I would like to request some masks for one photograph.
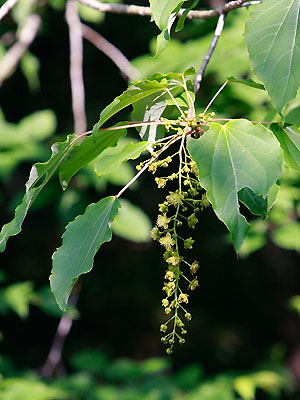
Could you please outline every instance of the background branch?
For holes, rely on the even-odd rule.
[[[62,373],[64,369],[62,362],[62,355],[65,341],[72,327],[73,323],[73,319],[68,313],[64,313],[61,317],[56,331],[54,337],[49,353],[46,360],[44,364],[38,371],[41,376],[49,377],[58,372],[59,366]],[[81,284],[79,280],[71,294],[69,302],[72,307],[75,307],[78,301],[81,289]]]
[[[209,61],[217,44],[219,38],[222,32],[224,27],[224,23],[225,15],[222,13],[219,17],[218,21],[212,41],[208,51],[203,61],[199,71],[196,77],[194,87],[194,93],[196,94],[199,89],[200,89],[200,85],[203,78],[203,76]]]
[[[108,3],[102,3],[95,0],[76,0],[85,5],[104,12],[133,15],[147,16],[151,16],[151,12],[150,7],[131,5]],[[192,10],[188,13],[187,18],[189,19],[193,18],[204,19],[212,18],[220,15],[219,10],[215,9],[210,10]],[[247,0],[235,0],[225,4],[222,9],[222,13],[226,14],[228,12],[235,9],[241,7]],[[179,18],[185,10],[185,9],[181,9],[178,14]]]
[[[10,76],[13,72],[18,64],[21,58],[25,52],[31,44],[36,36],[41,24],[41,19],[36,13],[27,17],[21,30],[19,36],[19,40],[7,51],[2,60],[0,64],[0,88],[2,85],[4,80]]]
[[[107,40],[104,37],[94,30],[86,25],[81,24],[82,34],[84,38],[90,42],[108,57],[111,59],[114,64],[118,67],[124,77],[128,79],[133,80],[137,79],[138,74],[138,70],[136,69],[119,49]]]
[[[81,22],[78,14],[76,1],[72,0],[68,0],[65,13],[66,19],[69,29],[70,51],[70,74],[72,97],[72,105],[74,120],[74,130],[76,134],[79,134],[86,131],[85,95],[83,76],[83,43],[82,37]]]
[[[1,6],[0,11],[0,20],[12,9],[17,2],[19,0],[8,0]]]

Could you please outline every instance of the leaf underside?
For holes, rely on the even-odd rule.
[[[300,5],[299,0],[266,0],[261,4],[254,8],[253,12],[246,24],[245,37],[249,52],[250,60],[254,71],[258,78],[263,82],[276,109],[280,112],[287,103],[295,97],[300,84],[300,21],[299,17]]]
[[[285,128],[281,128],[278,124],[272,124],[271,128],[280,143],[281,147],[283,151],[284,159],[285,163],[291,168],[299,172],[300,172],[300,129],[296,126],[290,126]]]
[[[257,196],[267,197],[270,188],[276,181],[281,174],[282,164],[282,156],[278,141],[267,128],[261,125],[255,125],[246,120],[234,120],[222,125],[211,122],[210,129],[199,139],[190,139],[188,143],[188,149],[192,158],[197,164],[199,172],[199,180],[201,185],[207,192],[208,197],[218,218],[223,221],[229,230],[235,248],[238,252],[246,236],[249,226],[244,216],[240,214],[238,194],[242,189],[247,188]],[[250,200],[245,201],[250,209]]]
[[[80,275],[88,272],[92,269],[94,256],[102,244],[111,240],[112,235],[110,226],[112,221],[117,214],[120,203],[116,197],[112,196],[100,200],[99,202],[88,206],[84,214],[76,217],[75,220],[68,224],[65,232],[62,237],[62,246],[57,249],[53,256],[53,266],[50,278],[50,284],[58,305],[62,310],[66,310],[68,298],[75,283]]]

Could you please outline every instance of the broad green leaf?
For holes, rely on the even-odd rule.
[[[108,147],[112,147],[117,144],[118,140],[121,136],[125,136],[127,132],[126,129],[117,129],[119,130],[103,131],[95,131],[92,135],[83,137],[72,150],[64,162],[61,166],[59,175],[61,184],[63,189],[66,189],[70,180],[80,169],[84,167]]]
[[[294,126],[290,126],[283,129],[277,124],[271,124],[271,128],[280,143],[281,147],[283,151],[284,159],[285,163],[291,168],[296,170],[300,173],[300,131],[298,127]]]
[[[238,198],[242,203],[248,207],[252,214],[260,216],[263,218],[266,218],[268,209],[268,203],[267,199],[262,197],[263,196],[258,196],[251,190],[247,187],[242,189],[241,189],[238,194]]]
[[[150,233],[152,226],[152,224],[148,216],[138,207],[126,200],[122,199],[120,200],[121,206],[119,212],[114,221],[112,225],[112,229],[113,233],[125,239],[135,242],[148,242],[150,239]]]
[[[281,174],[282,164],[282,156],[278,141],[268,129],[261,125],[255,125],[246,120],[233,120],[223,125],[211,122],[210,129],[199,139],[189,139],[188,144],[188,149],[193,159],[197,164],[199,172],[199,179],[201,186],[205,188],[208,197],[218,218],[223,221],[229,230],[236,252],[240,249],[248,230],[248,224],[244,216],[239,212],[238,192],[244,188],[248,188],[258,196],[266,197],[270,188],[276,181]]]
[[[11,236],[17,235],[21,230],[22,224],[26,216],[29,209],[41,191],[56,171],[63,160],[71,150],[78,139],[79,138],[73,135],[69,135],[65,142],[60,142],[53,144],[51,148],[52,152],[51,158],[46,163],[37,163],[32,167],[29,178],[26,184],[26,192],[20,205],[16,209],[14,219],[3,227],[0,234],[0,252],[5,250],[7,240]]]
[[[161,31],[165,31],[168,27],[170,15],[177,9],[179,10],[184,1],[180,0],[170,0],[166,1],[158,0],[150,0],[150,6],[153,18],[156,24],[159,28]]]
[[[228,82],[237,83],[243,84],[257,89],[264,90],[265,90],[265,86],[259,83],[258,83],[251,79],[244,79],[246,80],[241,79],[237,79],[232,76],[227,78]]]
[[[143,151],[145,151],[148,145],[148,142],[142,142],[134,143],[130,142],[125,145],[118,146],[113,150],[117,150],[113,153],[108,155],[103,152],[95,161],[94,170],[98,176],[106,175],[112,171],[117,169],[120,165],[130,159],[134,159],[138,158]]]
[[[248,47],[250,59],[253,68],[256,75],[263,83],[266,88],[274,106],[280,112],[287,103],[295,97],[300,84],[300,21],[299,17],[300,5],[299,0],[265,0],[261,4],[254,8],[251,16],[247,21],[245,33],[245,39]]]
[[[68,224],[65,232],[62,237],[62,245],[57,249],[53,255],[53,266],[50,278],[50,284],[58,305],[62,310],[66,310],[67,305],[67,301],[73,287],[80,275],[88,272],[92,269],[94,256],[102,244],[111,240],[111,223],[117,213],[120,206],[119,200],[114,196],[110,196],[105,198],[94,204],[90,204],[83,215],[77,216],[74,221]]]

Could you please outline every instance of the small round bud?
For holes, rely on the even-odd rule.
[[[179,340],[179,344],[184,344],[185,343],[185,339],[184,338],[180,338]]]
[[[183,225],[182,221],[177,221],[177,226],[180,227]]]
[[[183,329],[182,328],[181,334],[183,335],[187,334],[187,330]]]
[[[186,313],[185,316],[185,318],[189,321],[190,321],[192,317],[190,313]]]
[[[160,326],[160,331],[162,332],[166,332],[167,330],[167,325],[163,324]]]
[[[171,308],[167,307],[166,309],[165,307],[165,312],[166,314],[170,314],[171,312]]]
[[[166,349],[166,353],[169,355],[173,354],[172,353],[172,349],[171,348],[167,348],[169,349]]]

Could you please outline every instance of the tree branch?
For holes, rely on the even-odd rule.
[[[73,320],[68,313],[64,313],[61,317],[56,331],[54,337],[51,347],[46,360],[43,366],[39,368],[38,372],[42,376],[48,377],[52,376],[54,372],[57,372],[59,365],[63,370],[62,359],[62,355],[65,341],[71,329],[73,324]],[[69,303],[74,307],[75,307],[78,301],[81,289],[81,285],[79,280],[74,288],[71,295]]]
[[[83,37],[90,42],[108,57],[111,59],[114,64],[118,67],[122,74],[128,79],[132,80],[136,79],[138,75],[138,71],[130,62],[120,50],[101,35],[97,32],[86,25],[81,24],[82,32]]]
[[[21,30],[19,36],[19,40],[7,51],[2,60],[0,64],[0,88],[2,85],[4,80],[9,77],[14,70],[18,64],[21,58],[25,52],[31,44],[35,38],[41,24],[41,18],[36,13],[27,17]]]
[[[219,38],[223,30],[224,24],[225,15],[222,12],[219,17],[218,21],[212,41],[208,51],[203,61],[199,71],[196,77],[194,87],[194,93],[196,94],[200,88],[200,85],[203,78],[203,76],[209,61],[217,44]]]
[[[74,130],[76,134],[80,134],[86,130],[85,96],[85,93],[83,77],[83,42],[82,37],[81,22],[78,14],[76,1],[72,0],[67,1],[65,16],[69,29],[70,51],[70,74],[72,98],[72,105],[74,120]]]
[[[93,8],[103,12],[122,14],[134,15],[147,16],[151,16],[151,11],[150,7],[131,5],[108,3],[102,3],[95,0],[76,0],[85,5]],[[194,18],[201,19],[206,19],[215,17],[220,15],[219,11],[215,9],[210,10],[191,10],[188,14],[186,18],[190,19]],[[230,11],[241,7],[247,0],[235,0],[228,3],[226,3],[223,7],[221,12],[225,14]],[[186,9],[181,9],[178,14],[179,18]]]
[[[2,20],[7,13],[12,9],[17,2],[19,0],[8,0],[1,6],[0,11],[0,20]]]

